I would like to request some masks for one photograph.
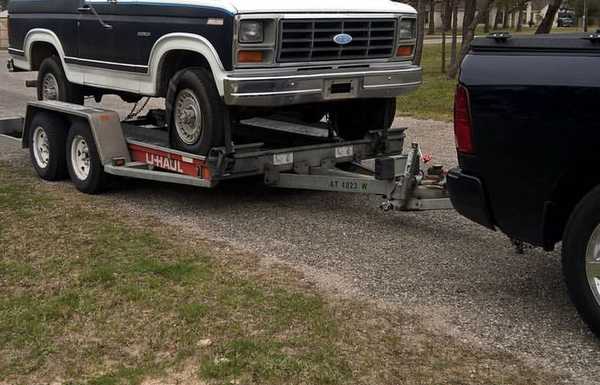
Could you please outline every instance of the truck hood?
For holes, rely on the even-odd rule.
[[[286,12],[308,13],[319,12],[350,13],[404,13],[415,14],[416,12],[414,8],[406,4],[387,0],[230,0],[226,1],[220,0],[212,0],[216,3],[220,3],[224,8],[240,13],[263,13]],[[205,3],[205,0],[200,2]]]

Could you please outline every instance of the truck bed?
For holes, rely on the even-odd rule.
[[[463,174],[477,179],[482,186],[485,202],[477,204],[494,225],[513,238],[549,248],[561,239],[571,202],[577,194],[572,187],[598,173],[594,167],[600,135],[597,122],[598,98],[600,90],[600,42],[590,40],[583,33],[532,37],[514,37],[506,39],[480,38],[475,40],[472,49],[463,62],[459,82],[468,90],[474,154],[459,154],[459,163]],[[465,207],[463,211],[467,217],[473,208]],[[476,200],[472,199],[466,206],[475,204]]]

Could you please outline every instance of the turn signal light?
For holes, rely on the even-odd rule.
[[[264,60],[264,53],[261,51],[239,51],[238,56],[238,63],[262,63]]]
[[[467,90],[463,85],[458,85],[455,96],[454,115],[454,128],[457,148],[460,153],[474,154],[474,151],[472,129],[472,125],[470,109],[469,95]]]
[[[401,46],[399,47],[398,47],[396,55],[398,57],[412,57],[413,55],[413,46]]]

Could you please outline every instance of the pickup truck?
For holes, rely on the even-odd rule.
[[[202,155],[224,142],[223,127],[227,119],[238,119],[275,114],[309,123],[319,122],[326,116],[341,138],[349,140],[362,139],[369,130],[389,129],[395,113],[395,97],[417,88],[421,82],[421,68],[413,64],[416,29],[416,11],[411,6],[388,0],[30,0],[10,0],[9,5],[9,68],[15,70],[38,71],[38,98],[82,104],[85,96],[94,96],[99,102],[104,94],[116,94],[128,102],[137,102],[144,96],[166,98],[166,120],[173,148]]]
[[[597,113],[600,90],[600,36],[595,33],[514,37],[502,33],[474,40],[470,52],[463,61],[455,101],[455,130],[458,153],[459,167],[449,172],[447,182],[453,205],[461,214],[490,229],[499,229],[514,240],[542,247],[549,251],[562,241],[563,269],[570,295],[579,312],[595,334],[600,336],[600,171],[598,167],[600,128]]]

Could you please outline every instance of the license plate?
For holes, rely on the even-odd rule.
[[[294,160],[294,158],[293,153],[282,153],[280,154],[275,154],[273,157],[273,165],[278,166],[292,164]]]
[[[335,150],[335,157],[338,158],[352,157],[354,155],[352,146],[346,146],[342,147],[336,147]]]

